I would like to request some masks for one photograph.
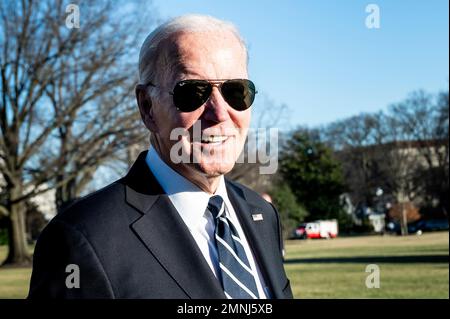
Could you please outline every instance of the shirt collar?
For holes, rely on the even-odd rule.
[[[163,189],[166,193],[183,220],[190,230],[196,229],[204,221],[203,217],[210,197],[213,196],[203,191],[197,186],[166,164],[160,157],[156,150],[151,145],[146,157],[146,162],[155,177]],[[222,174],[215,195],[219,195],[226,200],[228,199],[223,175]]]

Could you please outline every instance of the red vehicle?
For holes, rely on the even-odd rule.
[[[338,233],[338,227],[337,220],[317,220],[319,221],[310,222],[302,224],[294,231],[294,238],[306,239],[333,238],[337,237]]]

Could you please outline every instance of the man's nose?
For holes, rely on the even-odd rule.
[[[218,123],[226,121],[229,117],[228,109],[229,107],[226,101],[224,100],[219,88],[214,86],[210,97],[205,105],[205,110],[203,116],[205,120],[213,121]]]

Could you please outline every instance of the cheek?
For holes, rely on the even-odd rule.
[[[159,109],[156,114],[157,116],[160,128],[167,133],[174,129],[189,129],[195,122],[199,116],[196,112],[187,113],[179,112],[173,105],[167,104],[165,105],[161,105]]]
[[[204,108],[200,108],[192,112],[188,112],[184,113],[185,112],[180,112],[176,110],[179,126],[188,130],[191,129],[195,122],[197,122],[200,118]]]
[[[245,132],[247,131],[250,125],[251,117],[251,109],[249,109],[241,112],[237,111],[233,111],[233,112],[229,114],[236,127],[240,129]]]

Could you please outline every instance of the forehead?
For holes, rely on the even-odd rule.
[[[243,46],[233,33],[229,32],[186,32],[173,35],[168,44],[168,70],[172,78],[187,75],[197,76],[205,78],[227,78],[234,75],[240,77],[245,76],[247,69],[247,61],[246,52]]]

